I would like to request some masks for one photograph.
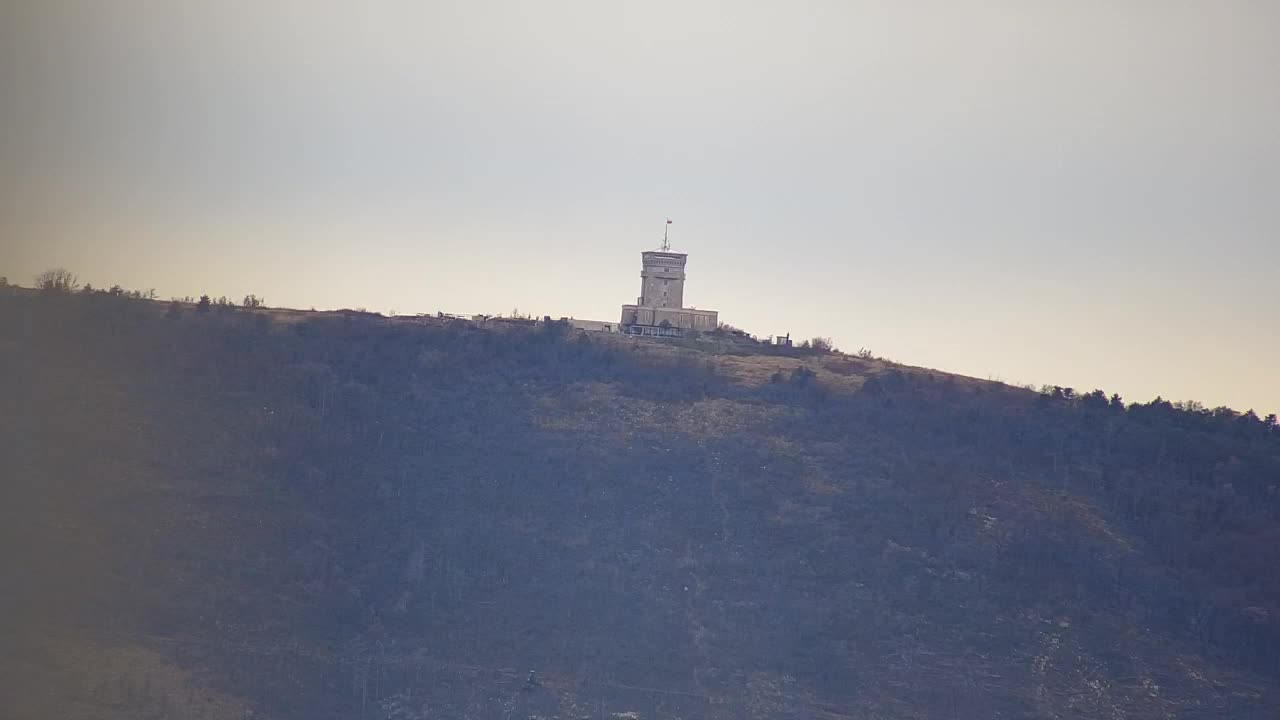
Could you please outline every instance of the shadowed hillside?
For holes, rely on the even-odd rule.
[[[847,355],[765,349],[713,336],[674,344],[578,334],[559,322],[481,328],[462,321],[430,325],[380,316],[197,308],[108,295],[7,290],[0,297],[0,557],[6,569],[0,611],[0,716],[18,718],[600,718],[635,713],[641,718],[1273,718],[1280,714],[1280,439],[1274,419],[1056,390],[1045,394]]]

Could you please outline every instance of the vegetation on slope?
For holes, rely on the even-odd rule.
[[[1274,717],[1280,656],[1279,432],[1273,418],[1049,390],[1044,394],[834,354],[744,356],[681,345],[585,336],[557,322],[493,331],[460,322],[434,328],[361,314],[290,314],[163,304],[112,294],[56,290],[0,294],[1,552],[12,582],[0,610],[17,622],[0,662],[0,705],[19,717],[168,717],[383,718],[593,717],[634,711],[644,718]],[[105,667],[124,656],[133,670]]]

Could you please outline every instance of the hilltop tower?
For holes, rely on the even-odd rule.
[[[667,251],[642,251],[641,294],[637,301],[638,306],[662,308],[680,308],[683,304],[683,292],[687,254]]]
[[[661,250],[642,252],[641,292],[635,305],[623,305],[621,323],[623,332],[630,334],[681,337],[689,330],[706,331],[714,330],[718,325],[718,312],[683,307],[683,299],[687,253],[671,252],[665,233]]]

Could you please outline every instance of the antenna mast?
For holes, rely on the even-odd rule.
[[[670,246],[668,238],[668,233],[669,227],[673,222],[668,218],[664,227],[664,235],[661,247],[661,252],[670,252]]]

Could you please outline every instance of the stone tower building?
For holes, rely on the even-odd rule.
[[[669,308],[680,308],[683,304],[683,289],[685,277],[686,254],[660,251],[642,252],[642,278],[641,295],[636,302],[638,306]]]
[[[635,305],[623,305],[621,323],[623,332],[639,335],[683,336],[687,330],[713,331],[718,325],[718,312],[683,307],[683,297],[687,254],[673,252],[664,250],[642,252],[641,293]]]

